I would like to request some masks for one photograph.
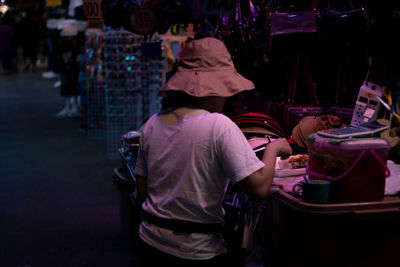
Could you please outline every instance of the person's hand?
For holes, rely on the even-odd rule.
[[[290,146],[290,145],[285,138],[280,138],[272,141],[267,145],[267,149],[272,149],[276,152],[277,156],[280,156],[282,160],[283,159],[287,159],[292,153],[292,150]]]

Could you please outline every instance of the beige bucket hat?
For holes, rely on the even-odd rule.
[[[299,146],[306,147],[306,140],[308,136],[319,131],[328,130],[334,128],[339,128],[347,126],[339,117],[332,115],[322,115],[317,117],[313,116],[307,116],[302,118],[297,125],[293,128],[292,135],[293,139]]]
[[[170,90],[181,91],[195,97],[217,96],[224,97],[230,97],[242,91],[251,90],[255,88],[253,83],[239,74],[235,68],[230,55],[224,43],[217,39],[209,37],[191,41],[182,49],[179,60],[178,70],[169,80],[161,90],[160,93]]]

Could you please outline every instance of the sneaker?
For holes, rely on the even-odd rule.
[[[50,71],[42,73],[42,78],[46,79],[50,79],[58,77],[57,74],[52,71]]]
[[[69,109],[65,108],[59,112],[56,114],[55,113],[55,117],[69,117],[70,112]]]
[[[76,103],[73,101],[72,101],[68,115],[70,117],[79,117],[80,115],[80,114],[77,107]]]
[[[60,81],[56,81],[53,86],[55,87],[53,88],[59,88],[61,85],[61,81],[59,80]]]

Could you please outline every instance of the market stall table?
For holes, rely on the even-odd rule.
[[[264,225],[266,245],[270,266],[393,266],[400,266],[400,260],[398,256],[398,245],[400,241],[400,198],[396,196],[387,196],[381,201],[322,204],[314,204],[306,203],[290,194],[294,184],[302,180],[302,176],[283,178],[276,178],[267,201],[264,215],[261,221]]]

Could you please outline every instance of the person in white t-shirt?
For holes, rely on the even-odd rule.
[[[273,179],[276,156],[290,156],[291,148],[284,138],[275,140],[268,145],[261,161],[254,153],[244,135],[235,123],[221,113],[225,99],[242,91],[255,89],[253,83],[236,72],[230,55],[223,42],[214,38],[208,37],[188,42],[181,52],[178,70],[161,90],[165,95],[169,108],[151,117],[142,128],[142,132],[136,167],[137,188],[142,204],[144,218],[139,228],[138,263],[142,266],[158,266],[162,263],[168,266],[227,266],[226,246],[222,234],[222,228],[224,221],[224,211],[221,203],[229,183],[236,185],[251,198],[255,200],[262,200],[266,197]]]

